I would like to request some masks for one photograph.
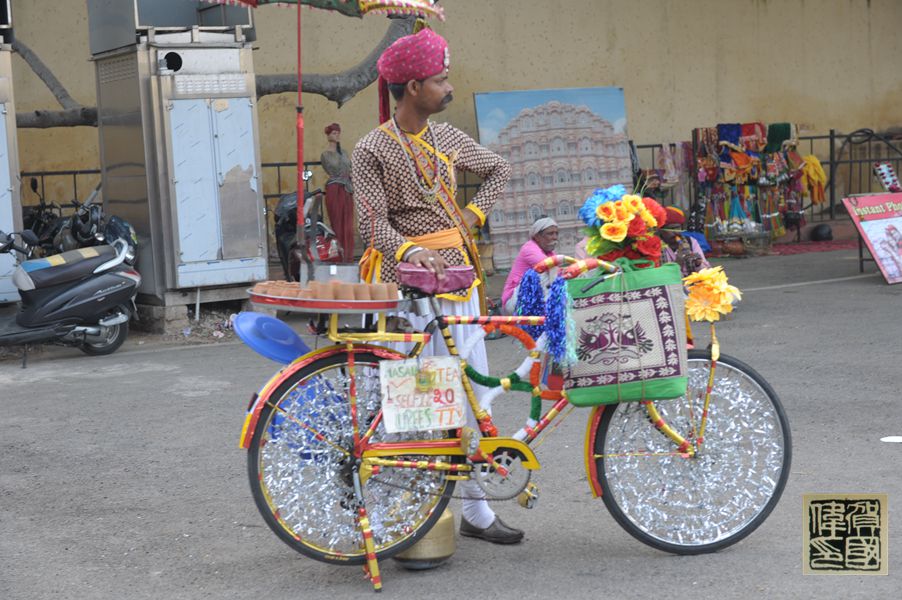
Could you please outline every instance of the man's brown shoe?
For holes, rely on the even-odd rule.
[[[512,544],[519,543],[524,538],[524,531],[508,526],[497,515],[490,526],[484,529],[477,528],[462,517],[461,521],[460,532],[462,536],[472,537],[481,539],[498,544]]]

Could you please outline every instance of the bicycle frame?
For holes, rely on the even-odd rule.
[[[544,317],[509,317],[439,316],[430,325],[438,328],[451,356],[460,356],[450,331],[450,325],[481,325],[488,333],[495,329],[518,339],[528,350],[533,363],[529,371],[529,383],[514,381],[512,377],[497,379],[498,384],[505,390],[533,391],[534,397],[555,402],[538,420],[534,426],[525,425],[517,437],[500,437],[490,414],[480,405],[471,385],[471,374],[476,374],[462,359],[462,381],[470,407],[477,419],[482,435],[475,445],[463,436],[443,440],[378,443],[370,442],[381,420],[381,410],[365,432],[358,432],[354,418],[354,455],[361,460],[362,481],[383,468],[405,468],[448,471],[452,478],[463,479],[473,467],[442,461],[413,461],[389,458],[408,455],[429,456],[464,456],[476,461],[492,463],[491,456],[500,448],[513,448],[522,454],[524,469],[539,470],[540,464],[529,444],[548,428],[569,404],[565,389],[542,388],[540,381],[542,352],[531,337],[514,325],[541,325]],[[356,415],[355,354],[369,351],[384,359],[414,358],[419,355],[431,333],[386,333],[384,314],[380,314],[376,333],[338,333],[336,314],[330,318],[329,338],[339,343],[304,355],[277,373],[252,397],[242,431],[239,447],[247,450],[262,408],[270,401],[272,392],[294,373],[318,360],[340,354],[347,354],[350,380],[349,401],[352,416]],[[682,437],[668,426],[657,413],[652,402],[644,402],[651,420],[676,446],[676,453],[689,458],[701,447],[716,359],[713,355],[711,374],[699,434],[693,442]],[[594,450],[594,435],[605,406],[593,408],[588,420],[584,445],[585,468],[593,497],[600,497],[603,492],[598,480]],[[414,348],[406,355],[382,346],[369,344],[370,341],[392,341],[415,342]]]

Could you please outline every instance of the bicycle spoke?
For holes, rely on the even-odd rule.
[[[301,422],[287,411],[277,405],[268,402],[267,405],[272,407],[290,421],[302,428],[314,434],[314,439],[325,443],[329,445],[333,448],[347,456],[351,456],[350,452],[338,445],[325,438],[325,436],[315,429],[307,424]]]
[[[685,396],[676,400],[656,401],[654,405],[662,419],[700,450],[694,456],[680,452],[673,441],[653,424],[641,403],[626,403],[606,408],[593,456],[598,466],[604,501],[620,524],[641,541],[669,551],[691,553],[713,549],[736,541],[758,526],[771,510],[782,491],[789,462],[789,436],[779,403],[767,386],[761,385],[741,368],[718,362],[708,415],[703,415],[710,361],[690,358],[689,388]],[[699,416],[706,420],[705,445],[700,445]]]

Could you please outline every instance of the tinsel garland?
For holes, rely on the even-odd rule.
[[[575,350],[575,334],[574,325],[571,315],[571,300],[567,288],[567,282],[559,275],[550,287],[546,304],[546,313],[545,330],[548,352],[557,363],[567,365],[577,362]]]
[[[515,311],[517,315],[524,316],[545,316],[545,300],[539,274],[534,269],[528,269],[524,275],[519,285],[516,307]],[[522,329],[528,333],[533,339],[537,339],[542,333],[545,328],[541,325],[522,325]]]
[[[470,380],[478,384],[488,388],[493,388],[501,385],[501,378],[497,378],[481,374],[468,364],[465,368],[465,372]],[[530,383],[522,381],[518,374],[514,373],[505,378],[510,380],[510,390],[532,393],[534,388]],[[542,405],[540,396],[533,395],[531,399],[531,404],[530,417],[536,420],[540,418]]]

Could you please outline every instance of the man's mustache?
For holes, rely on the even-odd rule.
[[[442,101],[442,105],[446,105],[453,101],[453,94],[449,94],[444,97]]]

